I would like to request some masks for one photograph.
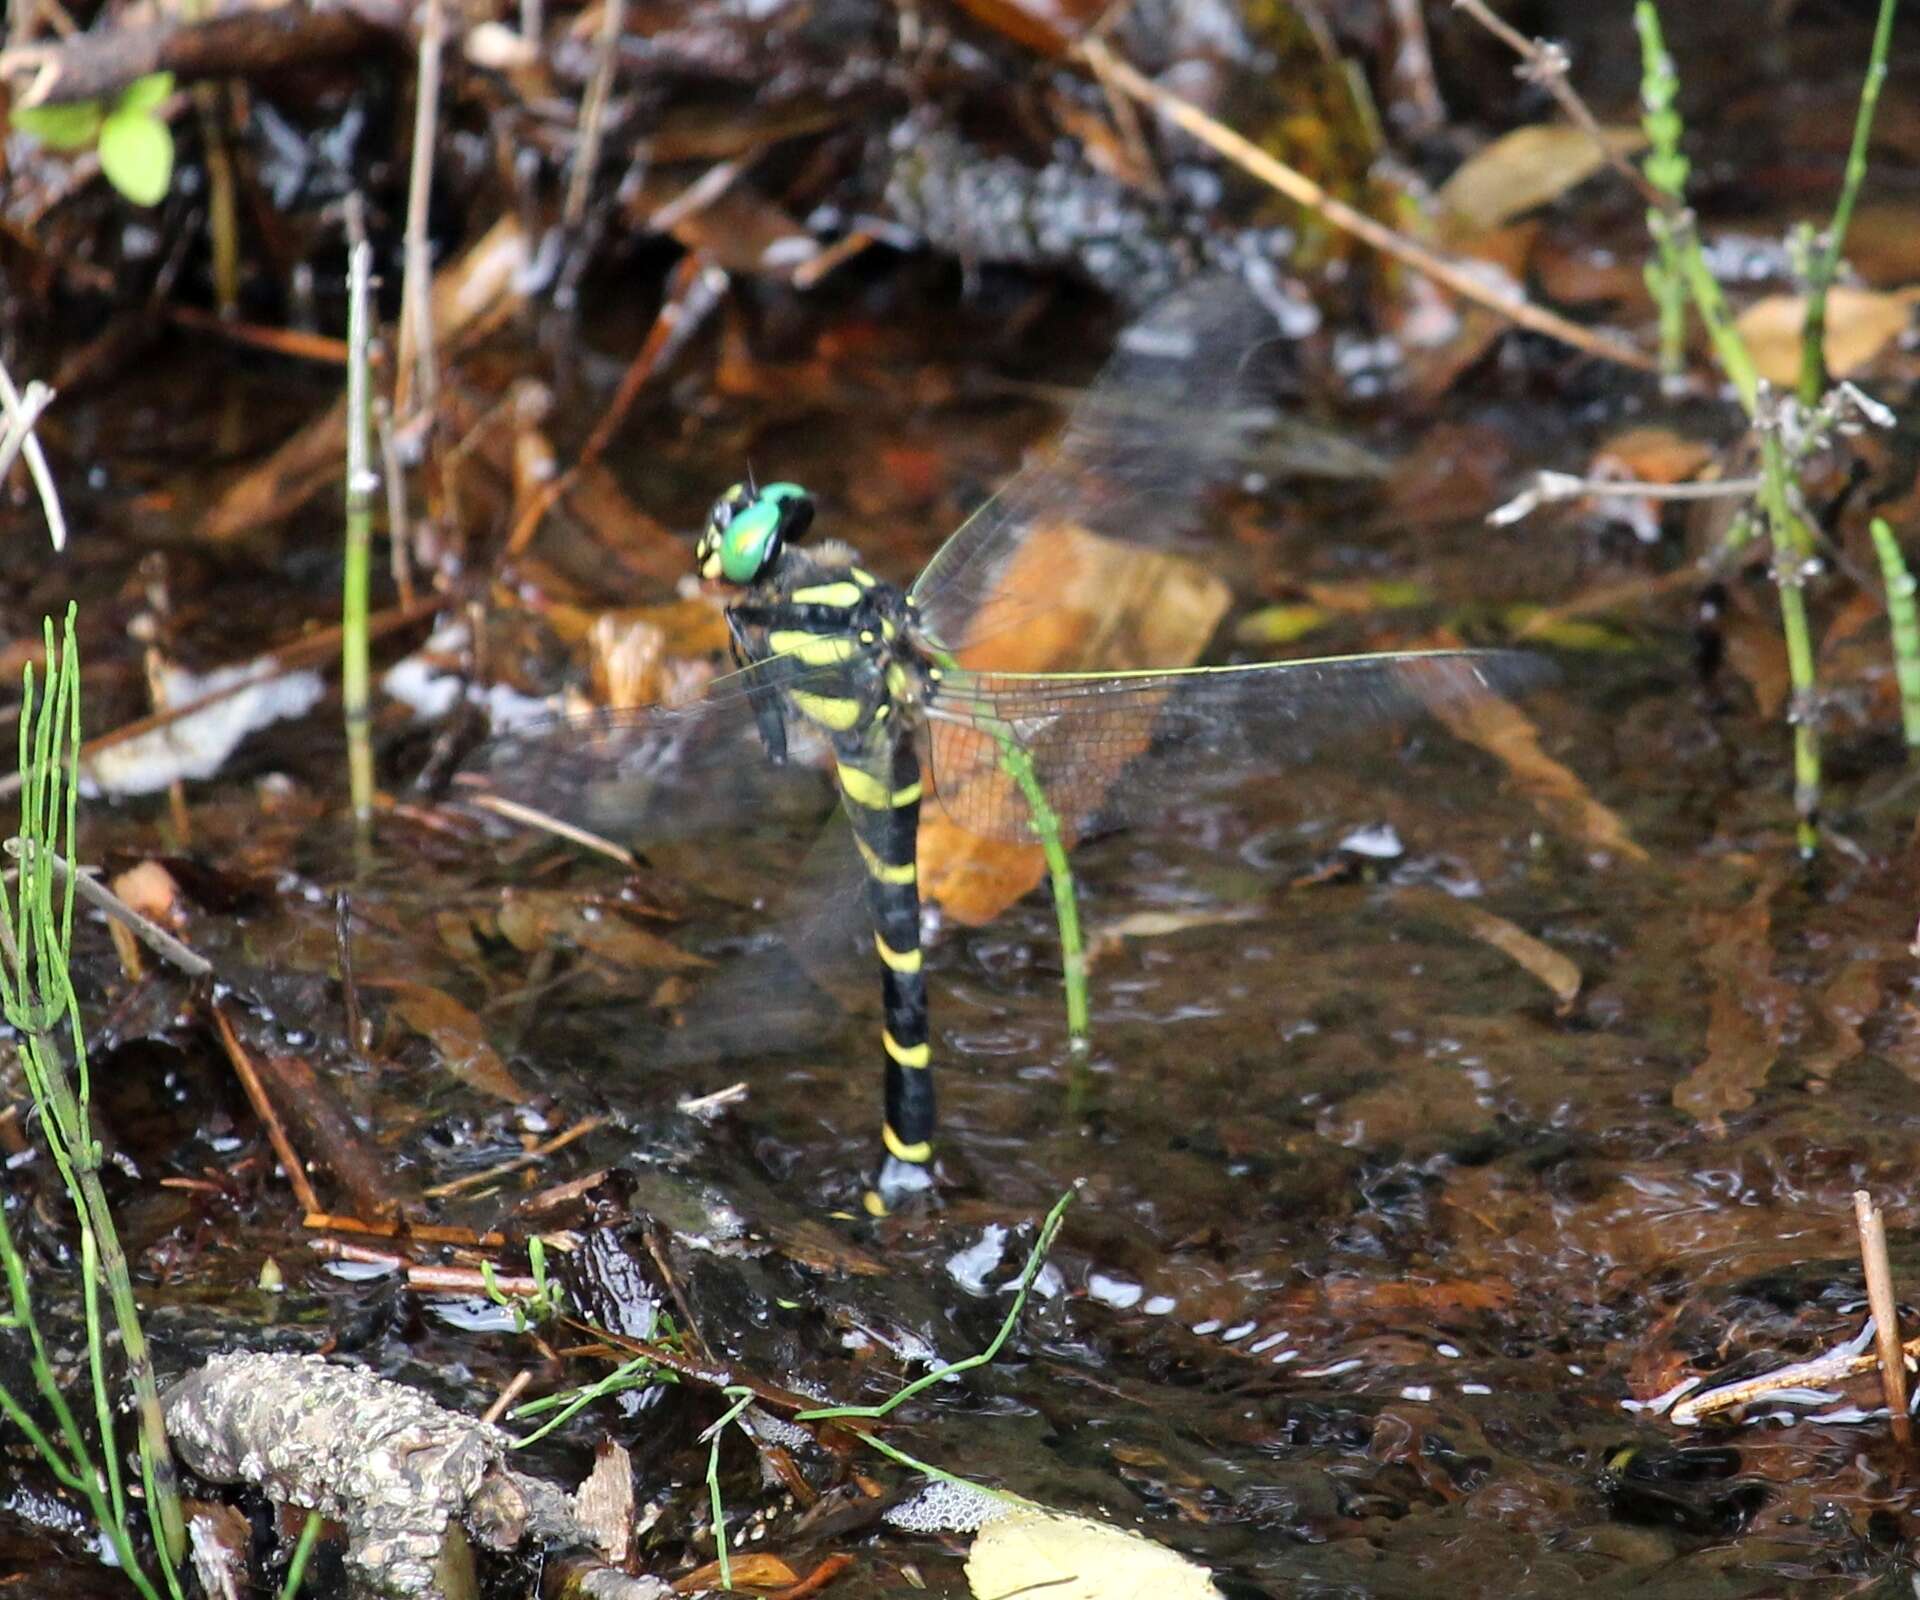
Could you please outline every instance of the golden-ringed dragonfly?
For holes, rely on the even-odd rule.
[[[919,813],[930,802],[969,833],[1045,847],[1060,926],[1070,1034],[1086,1036],[1085,970],[1066,849],[1090,831],[1139,817],[1188,791],[1197,776],[1280,770],[1317,736],[1418,713],[1444,702],[1523,686],[1544,675],[1536,657],[1501,651],[1412,652],[1167,670],[1028,673],[966,670],[957,657],[982,635],[1033,626],[1045,618],[1048,584],[1009,597],[1002,587],[1015,560],[1030,578],[1036,542],[1068,526],[1140,544],[1167,543],[1189,533],[1206,490],[1239,458],[1263,417],[1249,358],[1273,321],[1240,285],[1212,278],[1174,295],[1128,331],[1049,457],[1030,466],[953,534],[909,589],[878,578],[846,543],[805,543],[816,505],[795,483],[735,484],[713,506],[695,552],[700,575],[728,589],[727,619],[737,668],[691,705],[558,720],[493,740],[475,760],[487,782],[517,799],[603,832],[718,830],[752,824],[766,799],[765,774],[806,760],[831,768],[861,864],[883,999],[884,1151],[866,1203],[876,1214],[931,1186],[935,1105],[918,864]],[[987,766],[1008,781],[979,782]]]

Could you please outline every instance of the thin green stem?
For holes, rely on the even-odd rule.
[[[752,1403],[755,1397],[753,1390],[734,1387],[722,1391],[734,1399],[734,1403],[709,1430],[710,1440],[707,1472],[712,1522],[722,1590],[732,1590],[732,1574],[725,1526],[723,1501],[719,1481],[719,1457],[720,1443],[726,1429],[736,1421]]]
[[[1854,206],[1867,171],[1870,136],[1880,94],[1887,75],[1892,23],[1898,0],[1881,0],[1840,193],[1822,246],[1810,263],[1807,281],[1807,304],[1803,323],[1798,393],[1803,405],[1816,406],[1827,384],[1824,343],[1828,292],[1838,272]]]
[[[1920,588],[1909,569],[1891,526],[1883,519],[1875,517],[1869,527],[1881,568],[1891,629],[1896,678],[1900,695],[1904,736],[1910,750],[1920,748],[1920,612],[1916,608],[1915,597]]]
[[[1646,221],[1656,249],[1645,269],[1646,284],[1658,310],[1661,372],[1667,382],[1678,382],[1684,370],[1687,288],[1678,244],[1672,224],[1674,214],[1683,208],[1690,165],[1680,148],[1685,126],[1677,107],[1679,80],[1674,64],[1665,47],[1656,7],[1651,0],[1639,0],[1633,16],[1642,51],[1642,123],[1650,147],[1641,169],[1648,185],[1665,200],[1667,208],[1650,207]]]
[[[872,1406],[837,1406],[796,1412],[795,1421],[849,1419],[880,1419],[925,1390],[948,1379],[991,1363],[1005,1344],[1017,1324],[1032,1285],[1063,1223],[1064,1213],[1077,1191],[1069,1189],[1057,1200],[1042,1223],[1021,1276],[1014,1299],[993,1340],[983,1350],[970,1357],[932,1369],[898,1391],[886,1401]]]
[[[184,1522],[158,1392],[126,1262],[99,1177],[101,1152],[89,1119],[90,1071],[69,965],[75,888],[51,866],[53,855],[74,856],[80,719],[75,609],[69,606],[62,645],[56,649],[51,618],[44,627],[48,682],[36,711],[31,668],[25,676],[21,720],[21,846],[17,901],[10,901],[0,886],[0,990],[7,1020],[20,1035],[19,1053],[49,1151],[80,1221],[82,1247],[82,1293],[107,1489],[103,1530],[125,1532],[126,1500],[113,1435],[98,1291],[105,1284],[139,1417],[139,1444],[148,1515],[168,1589],[180,1595],[177,1565],[185,1550]],[[81,1438],[60,1400],[55,1407],[75,1463],[86,1459],[71,1443]],[[56,1035],[63,1024],[72,1045],[72,1074]],[[45,1359],[35,1330],[36,1361]]]
[[[296,1600],[305,1577],[305,1571],[325,1520],[318,1511],[310,1511],[303,1525],[290,1561],[287,1576],[281,1592],[280,1600]]]
[[[1031,756],[1008,725],[983,719],[977,725],[993,739],[1004,771],[1018,787],[1028,810],[1028,818],[1046,861],[1061,946],[1069,1044],[1076,1055],[1087,1051],[1090,1028],[1086,961],[1076,886],[1060,821],[1035,773]],[[948,651],[933,651],[935,662],[944,670],[957,673],[964,670]]]

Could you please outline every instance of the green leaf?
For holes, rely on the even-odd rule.
[[[121,93],[115,108],[116,113],[147,111],[155,110],[173,92],[175,80],[171,71],[161,71],[144,76],[134,81]]]
[[[54,150],[72,150],[84,148],[92,143],[101,128],[102,110],[99,101],[82,101],[15,109],[11,114],[11,127]]]
[[[1275,605],[1263,608],[1242,618],[1233,631],[1236,643],[1252,645],[1284,645],[1292,643],[1323,626],[1328,620],[1327,612],[1309,603]]]
[[[146,112],[115,111],[100,127],[99,152],[103,173],[121,194],[139,205],[157,205],[167,193],[174,157],[174,145],[169,127]]]

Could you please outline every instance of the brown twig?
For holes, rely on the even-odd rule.
[[[607,1119],[602,1115],[582,1119],[543,1143],[493,1167],[455,1179],[427,1190],[427,1197],[437,1199],[450,1197],[538,1163],[569,1144],[604,1125]]]
[[[1656,187],[1607,137],[1602,127],[1570,81],[1570,59],[1562,46],[1552,41],[1528,38],[1492,11],[1484,0],[1452,0],[1454,5],[1511,48],[1523,60],[1517,75],[1544,87],[1574,124],[1589,137],[1611,168],[1628,181],[1649,205],[1665,212],[1679,209],[1679,201]]]
[[[54,872],[64,880],[71,876],[77,893],[107,915],[125,926],[162,958],[190,977],[198,979],[213,974],[212,964],[154,922],[133,908],[84,868],[77,872],[56,852],[49,850],[45,853]],[[8,839],[4,847],[8,853],[17,857],[24,855],[31,846],[24,839]]]
[[[398,446],[391,405],[385,397],[375,395],[372,407],[381,459],[381,473],[387,503],[390,570],[400,604],[405,608],[415,602],[410,523],[408,513],[405,475]]]
[[[438,394],[432,304],[432,273],[427,231],[436,143],[445,27],[444,0],[426,0],[419,43],[415,111],[403,253],[402,309],[394,409],[403,426],[417,414],[432,414]]]
[[[1904,1448],[1911,1446],[1912,1428],[1908,1410],[1905,1358],[1900,1337],[1897,1307],[1887,1249],[1883,1214],[1866,1190],[1856,1190],[1853,1199],[1869,1304],[1875,1320],[1875,1336],[1883,1388],[1889,1409],[1891,1429],[1895,1441]]]
[[[482,1413],[480,1420],[490,1424],[497,1424],[507,1411],[532,1383],[534,1375],[530,1369],[521,1368]]]
[[[611,402],[582,448],[575,463],[530,498],[506,544],[504,555],[510,557],[524,550],[548,512],[570,491],[580,472],[597,460],[612,440],[642,389],[658,370],[680,350],[716,306],[729,281],[725,272],[696,251],[682,258],[669,281],[662,307],[644,342],[630,364]]]
[[[211,1009],[215,1026],[235,1074],[263,1127],[298,1201],[305,1212],[314,1213],[321,1210],[319,1199],[256,1070],[255,1065],[226,1015],[224,1007],[216,1002]]]
[[[80,33],[56,43],[26,45],[0,53],[0,76],[15,83],[15,107],[106,98],[147,74],[168,70],[184,81],[219,76],[250,78],[275,71],[361,55],[373,44],[405,34],[405,9],[387,0],[351,0],[346,4],[289,3],[264,8],[243,3],[197,21],[172,20],[144,26],[118,26]]]
[[[1412,111],[1405,130],[1422,135],[1443,126],[1447,114],[1434,69],[1430,40],[1421,0],[1389,0],[1388,10],[1399,36],[1390,69],[1391,76],[1403,94],[1402,104]]]
[[[336,896],[335,937],[341,987],[347,1046],[358,1061],[365,1049],[366,1037],[353,961],[352,940],[352,902],[349,892],[341,891]]]
[[[1641,371],[1655,371],[1655,361],[1632,346],[1585,328],[1530,302],[1517,289],[1495,288],[1483,274],[1407,238],[1328,193],[1321,185],[1280,162],[1194,105],[1148,79],[1094,39],[1080,44],[1079,53],[1114,83],[1253,176],[1327,221],[1473,302],[1489,308],[1506,319],[1602,359]]]
[[[237,343],[293,358],[344,367],[349,356],[345,340],[301,330],[272,327],[233,321],[190,305],[168,302],[160,310],[167,321],[194,332],[210,334]]]
[[[619,45],[624,30],[625,0],[602,0],[602,11],[592,71],[579,111],[578,133],[563,211],[563,225],[572,234],[585,218],[591,185],[604,137],[606,117],[619,56]]]

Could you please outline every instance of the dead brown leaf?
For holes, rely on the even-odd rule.
[[[1646,851],[1632,838],[1619,815],[1593,795],[1577,774],[1542,749],[1536,727],[1520,710],[1498,695],[1484,694],[1438,699],[1431,706],[1434,715],[1458,737],[1484,749],[1504,763],[1514,779],[1535,805],[1561,830],[1591,846],[1641,863],[1648,859]]]
[[[1778,1054],[1795,997],[1793,986],[1774,976],[1771,969],[1771,901],[1781,884],[1778,874],[1762,877],[1745,903],[1729,911],[1702,911],[1696,915],[1696,942],[1713,985],[1710,997],[1706,1056],[1673,1090],[1675,1107],[1709,1126],[1718,1124],[1724,1114],[1751,1106]]]
[[[1920,303],[1920,286],[1884,291],[1837,285],[1829,293],[1826,311],[1825,354],[1830,374],[1842,378],[1857,374],[1911,325],[1915,306]],[[1735,323],[1763,377],[1789,391],[1798,380],[1801,361],[1801,336],[1805,313],[1805,296],[1775,294],[1756,301],[1742,312]]]
[[[344,398],[297,432],[263,462],[246,471],[219,496],[204,521],[203,536],[215,541],[229,540],[290,514],[323,488],[337,486],[344,461],[346,418]],[[443,350],[487,331],[521,302],[523,276],[532,248],[514,213],[506,214],[479,242],[435,276],[431,301],[437,340]]]
[[[496,916],[499,932],[518,949],[529,954],[560,942],[623,969],[686,973],[711,964],[632,922],[619,907],[584,899],[562,890],[510,890],[503,894]]]
[[[1231,596],[1220,578],[1182,557],[1130,547],[1073,526],[1054,529],[1022,548],[1005,575],[1001,589],[978,613],[984,642],[961,654],[969,669],[1028,672],[1123,670],[1147,662],[1185,665],[1195,661],[1224,615]],[[981,838],[952,823],[936,798],[923,807],[920,831],[921,890],[967,926],[991,921],[1040,882],[1046,868],[1040,847]],[[1008,791],[1002,804],[1016,808],[1022,803],[984,734],[972,759],[958,758],[938,778],[956,798],[985,785]],[[1045,596],[1046,606],[1036,617],[1026,613],[1034,595]],[[1112,750],[1116,775],[1129,753]]]
[[[1561,1013],[1570,1009],[1582,986],[1582,971],[1574,962],[1502,916],[1436,889],[1416,887],[1406,891],[1418,906],[1455,925],[1500,952],[1547,987]]]
[[[1830,1038],[1804,1055],[1801,1063],[1814,1078],[1825,1080],[1859,1054],[1862,1048],[1861,1027],[1879,1008],[1885,991],[1878,962],[1869,960],[1848,961],[1816,997],[1815,1005],[1828,1026]]]
[[[427,1038],[440,1054],[447,1069],[469,1087],[516,1105],[531,1098],[487,1040],[482,1022],[473,1012],[442,990],[426,985],[397,980],[363,981],[363,987],[389,993],[391,1013],[413,1031]]]
[[[1621,126],[1603,130],[1607,149],[1602,149],[1586,132],[1567,123],[1524,126],[1495,139],[1457,168],[1438,192],[1439,202],[1464,223],[1476,228],[1493,228],[1559,197],[1607,165],[1607,150],[1626,155],[1645,145],[1645,135],[1636,127]]]
[[[732,1588],[764,1591],[781,1589],[799,1582],[799,1575],[784,1561],[768,1553],[741,1553],[730,1558]],[[718,1561],[701,1566],[674,1581],[673,1588],[678,1594],[692,1594],[719,1589],[721,1575]]]

